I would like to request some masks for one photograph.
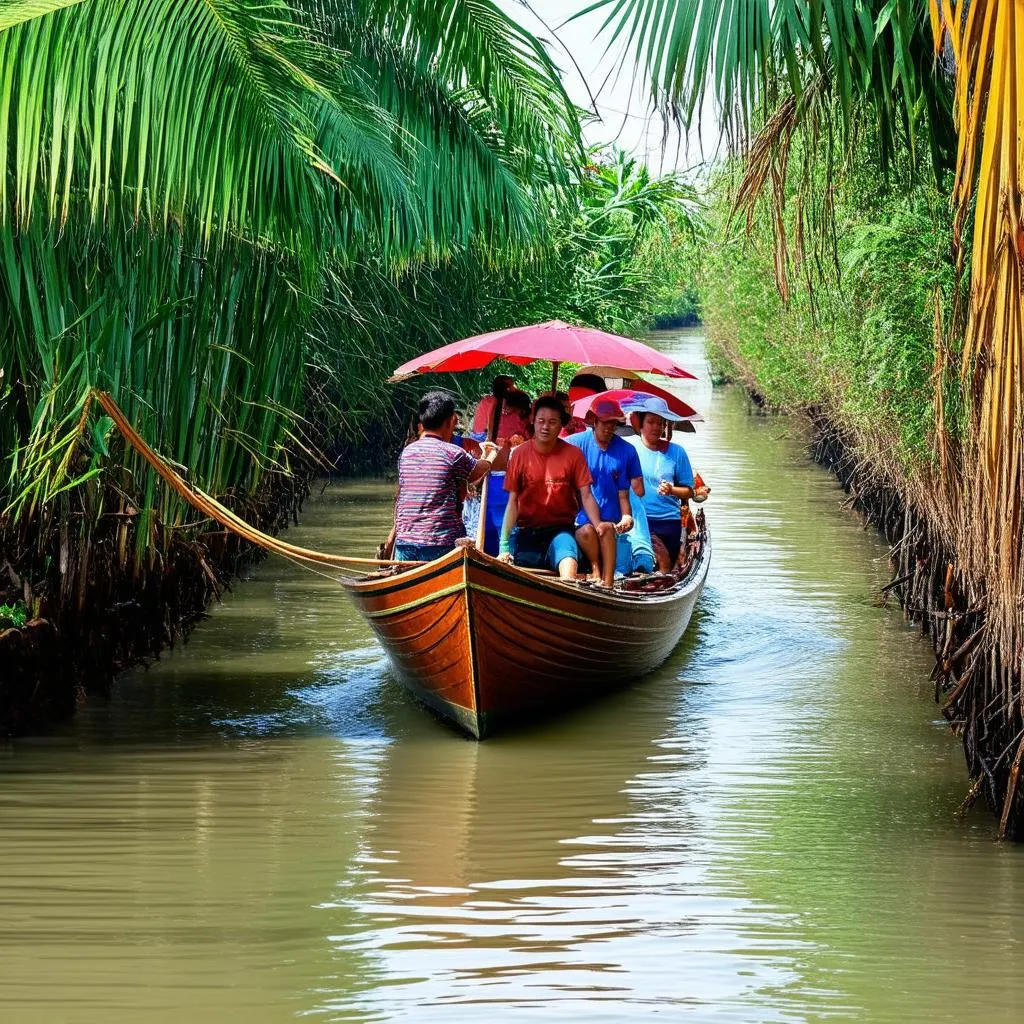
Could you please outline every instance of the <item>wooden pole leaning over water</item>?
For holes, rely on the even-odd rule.
[[[357,567],[368,569],[398,565],[405,567],[421,563],[402,563],[395,560],[384,560],[319,552],[288,543],[260,531],[235,515],[231,510],[193,484],[187,481],[146,443],[135,430],[113,398],[104,391],[94,390],[93,395],[118,428],[125,440],[182,499],[200,512],[250,543],[286,557],[318,565],[339,568]]]

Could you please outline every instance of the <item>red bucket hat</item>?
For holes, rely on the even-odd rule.
[[[591,415],[598,421],[607,420],[615,420],[621,423],[625,423],[625,416],[621,407],[618,402],[610,398],[597,398],[591,405],[588,416]]]

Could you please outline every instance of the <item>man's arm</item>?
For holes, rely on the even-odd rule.
[[[645,494],[645,489],[642,464],[638,452],[632,444],[628,444],[629,453],[626,465],[626,472],[629,478],[632,489],[638,498],[643,498]]]
[[[474,483],[480,480],[490,472],[493,466],[494,460],[498,453],[498,447],[492,442],[485,441],[481,445],[482,456],[474,465],[467,478],[469,483]]]
[[[499,536],[499,549],[498,560],[511,563],[513,559],[510,549],[510,533],[515,526],[518,518],[518,493],[511,490],[508,494],[508,499],[504,514]]]
[[[620,534],[625,533],[632,529],[633,523],[632,513],[628,490],[619,490],[618,495],[620,510],[620,520],[615,526],[616,532]]]
[[[581,486],[579,491],[581,503],[589,521],[600,534],[602,520],[601,522],[600,510],[598,505],[592,494],[590,483]]]

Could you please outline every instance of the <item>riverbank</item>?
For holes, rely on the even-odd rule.
[[[0,631],[0,736],[42,731],[72,716],[77,705],[89,697],[106,695],[118,674],[133,665],[153,663],[166,650],[186,641],[193,627],[205,617],[208,609],[264,552],[225,531],[166,531],[160,557],[140,566],[117,556],[120,532],[125,526],[122,516],[103,516],[92,536],[89,555],[59,550],[60,538],[32,561],[37,572],[22,579],[8,561],[7,598],[17,592],[33,616],[24,626]],[[307,473],[291,477],[275,476],[266,481],[256,497],[236,506],[239,514],[265,532],[275,533],[297,520],[311,475]],[[60,598],[69,588],[82,599],[69,602]]]
[[[806,280],[790,278],[788,299],[780,297],[766,227],[756,228],[753,242],[738,240],[709,251],[702,296],[704,318],[715,372],[745,386],[759,405],[807,416],[814,428],[811,456],[836,474],[854,507],[890,542],[892,576],[880,597],[899,601],[906,615],[932,643],[937,660],[929,680],[942,713],[961,742],[968,771],[963,808],[982,798],[996,816],[1001,837],[1024,838],[1024,806],[1019,787],[1024,748],[1019,652],[1004,652],[988,609],[989,594],[999,581],[984,578],[965,551],[963,505],[971,497],[948,483],[959,475],[959,441],[964,414],[958,383],[946,368],[957,361],[936,329],[935,296],[952,281],[938,194],[922,189],[910,198],[887,195],[877,206],[847,207],[837,230],[834,272],[825,273],[812,287]]]

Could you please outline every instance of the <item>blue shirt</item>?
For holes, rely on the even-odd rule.
[[[667,480],[675,486],[694,486],[693,472],[686,451],[679,445],[669,441],[665,451],[653,451],[647,448],[638,434],[626,440],[638,454],[643,473],[645,492],[643,503],[649,520],[661,520],[680,519],[681,500],[676,497],[658,495],[657,488],[662,480]]]
[[[654,547],[650,540],[650,528],[647,524],[647,514],[644,510],[643,499],[638,497],[630,489],[630,508],[633,513],[633,528],[619,538],[615,558],[615,571],[627,575],[640,569],[641,556],[646,555],[649,561],[641,567],[645,569],[654,564]]]
[[[618,495],[620,491],[629,490],[631,480],[642,475],[641,465],[636,452],[628,442],[617,435],[613,435],[607,449],[602,449],[595,439],[592,429],[568,436],[565,440],[582,451],[593,479],[591,488],[603,521],[618,522],[622,516]],[[577,520],[577,525],[582,525],[588,521],[585,512],[581,512]]]

